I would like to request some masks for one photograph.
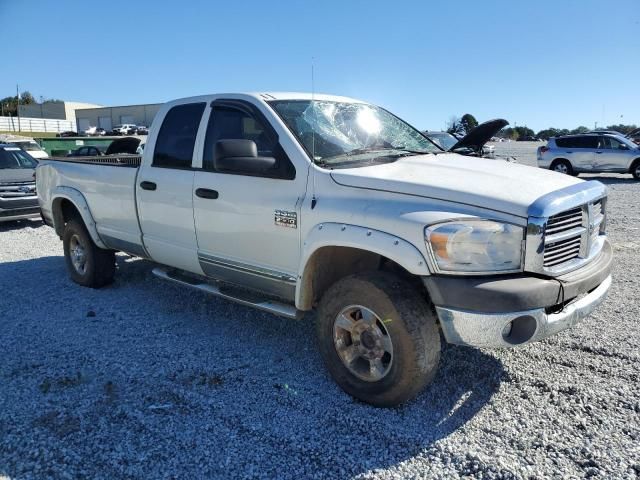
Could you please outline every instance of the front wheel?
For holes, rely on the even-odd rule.
[[[80,285],[94,288],[98,288],[113,282],[115,271],[115,251],[102,249],[94,243],[82,222],[76,219],[71,219],[65,226],[63,237],[63,244],[66,266],[72,280]]]
[[[636,180],[640,180],[640,160],[636,160],[633,165],[631,169],[631,172],[633,176]]]
[[[401,404],[415,397],[435,377],[440,357],[440,338],[434,315],[427,302],[412,285],[394,275],[382,272],[355,276],[343,278],[326,291],[319,305],[316,329],[321,354],[330,373],[341,388],[351,395],[374,406],[389,407]]]
[[[570,163],[566,160],[557,160],[553,162],[550,169],[556,172],[571,175],[575,174],[574,173],[573,169]]]

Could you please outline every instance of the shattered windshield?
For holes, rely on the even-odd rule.
[[[437,153],[442,151],[417,130],[383,109],[369,104],[311,100],[283,100],[270,102],[270,104],[297,138],[317,164],[325,166],[336,166],[340,164],[384,160],[393,161],[401,156],[428,153]]]

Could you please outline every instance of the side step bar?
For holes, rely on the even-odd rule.
[[[251,307],[290,319],[300,319],[305,314],[293,306],[267,299],[255,301],[236,296],[231,295],[222,291],[218,286],[196,278],[183,276],[169,271],[163,268],[157,267],[151,271],[154,275],[160,278],[210,294],[247,306]]]

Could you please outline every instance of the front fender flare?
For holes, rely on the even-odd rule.
[[[375,253],[390,259],[412,274],[422,276],[430,275],[428,265],[423,255],[414,245],[399,237],[377,230],[360,226],[328,222],[316,225],[310,231],[303,245],[296,288],[296,305],[300,306],[303,302],[305,279],[309,262],[315,252],[324,247],[348,247]]]
[[[64,221],[63,212],[61,206],[61,202],[66,199],[72,203],[80,214],[83,221],[94,243],[99,247],[105,249],[109,248],[103,242],[98,234],[95,222],[86,200],[82,193],[76,189],[69,187],[57,186],[52,193],[52,211],[54,228],[58,236],[62,237],[64,232]]]

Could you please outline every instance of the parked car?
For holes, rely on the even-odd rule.
[[[19,219],[40,217],[40,211],[35,182],[35,172],[38,162],[26,152],[13,144],[0,144],[0,222]]]
[[[162,279],[289,318],[298,318],[314,308],[319,351],[331,375],[347,393],[377,406],[394,406],[415,396],[434,378],[440,360],[441,330],[447,343],[480,347],[511,347],[536,341],[576,325],[603,301],[611,284],[612,249],[605,234],[606,186],[518,164],[445,153],[413,127],[381,108],[354,99],[324,95],[268,93],[199,96],[169,102],[159,109],[140,163],[125,168],[112,157],[94,160],[97,165],[45,160],[36,172],[43,217],[61,238],[70,279],[85,287],[100,287],[113,281],[116,270],[115,251],[123,251],[160,264],[152,272]]]
[[[608,134],[586,133],[588,134],[570,135],[550,138],[546,146],[542,146],[537,149],[537,156],[538,166],[571,175],[576,175],[580,173],[601,173],[605,172],[626,173],[631,173],[636,179],[640,179],[640,147],[635,143],[619,134]]]
[[[93,146],[83,146],[67,154],[67,157],[83,157],[98,156],[102,156],[103,154],[97,147]]]
[[[90,127],[83,132],[84,135],[91,136],[103,136],[107,133],[105,129],[101,127],[97,127],[93,126],[95,127]]]
[[[12,135],[0,135],[0,143],[5,144],[11,144],[20,148],[27,153],[32,157],[36,159],[43,158],[47,158],[48,156],[47,152],[32,138],[20,136]]]
[[[639,128],[632,131],[626,135],[626,137],[635,143],[640,145],[640,128]]]
[[[447,132],[442,132],[426,131],[422,133],[425,135],[445,151],[459,153],[464,155],[493,157],[495,153],[495,146],[486,144],[494,135],[509,123],[503,119],[495,119],[480,124],[463,137],[459,138]]]
[[[533,136],[522,136],[517,138],[517,141],[523,141],[534,142],[538,142],[539,140],[537,137]]]
[[[148,135],[148,128],[145,126],[137,126],[136,129],[136,134],[139,135]]]
[[[74,137],[78,136],[78,133],[74,131],[64,131],[62,132],[58,133],[57,132],[56,137]]]
[[[132,124],[124,124],[120,125],[115,125],[110,133],[110,135],[128,135],[135,134],[136,130],[136,126]]]

